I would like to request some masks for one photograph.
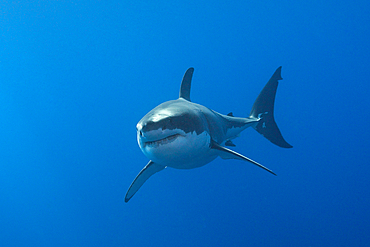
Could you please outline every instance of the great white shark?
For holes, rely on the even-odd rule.
[[[185,73],[181,85],[178,99],[165,102],[159,105],[146,114],[137,124],[137,141],[142,151],[150,160],[135,178],[128,190],[125,197],[125,202],[129,201],[149,177],[167,167],[179,169],[191,169],[203,166],[218,157],[225,159],[235,159],[247,161],[275,175],[273,171],[251,159],[224,146],[235,146],[232,142],[245,128],[252,127],[275,145],[285,148],[293,147],[285,141],[274,119],[274,104],[278,81],[282,80],[281,73],[281,67],[279,67],[267,83],[255,101],[248,118],[234,117],[232,113],[225,115],[221,114],[202,105],[191,102],[190,97],[191,82],[194,70],[190,67]]]

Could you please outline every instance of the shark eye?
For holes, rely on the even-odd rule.
[[[173,125],[173,121],[172,117],[168,117],[167,119],[166,117],[164,124],[164,128],[168,128]]]

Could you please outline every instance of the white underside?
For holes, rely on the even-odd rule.
[[[210,135],[205,131],[198,135],[196,132],[186,133],[177,130],[172,133],[174,134],[167,133],[167,138],[164,138],[157,141],[153,141],[145,143],[138,137],[139,145],[143,152],[149,159],[158,164],[179,169],[190,169],[202,166],[217,158],[217,152],[211,149],[210,148]]]

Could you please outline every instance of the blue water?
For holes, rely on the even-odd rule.
[[[252,1],[154,1],[23,1],[1,4],[0,31],[0,246],[273,246],[369,246],[370,210],[369,94],[370,28],[369,1],[259,1]],[[276,177],[263,170],[242,161],[217,159],[204,167],[186,171],[168,168],[149,179],[129,203],[124,203],[124,196],[131,182],[148,161],[137,145],[135,124],[150,110],[163,101],[177,98],[182,75],[188,67],[195,67],[191,96],[192,100],[225,114],[232,111],[235,116],[247,116],[257,95],[278,66],[283,66],[275,107],[276,121],[285,139],[293,145],[293,149],[283,149],[272,144],[252,129],[247,129],[235,141],[235,150],[261,163],[277,173]]]

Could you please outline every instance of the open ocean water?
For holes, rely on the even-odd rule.
[[[369,1],[256,1],[0,1],[0,246],[129,246],[297,246],[301,247],[332,246],[370,246],[370,130],[370,79],[370,28]],[[282,66],[282,76],[276,97],[275,118],[284,138],[293,145],[293,149],[283,149],[272,144],[251,128],[244,131],[235,141],[237,151],[277,172],[277,177],[246,162],[218,159],[203,167],[191,170],[166,169],[150,178],[128,203],[124,203],[124,196],[131,182],[148,161],[137,145],[135,125],[147,112],[162,102],[177,98],[182,77],[187,68],[195,67],[191,95],[192,100],[224,114],[231,112],[236,116],[246,117],[261,90],[278,66]]]

